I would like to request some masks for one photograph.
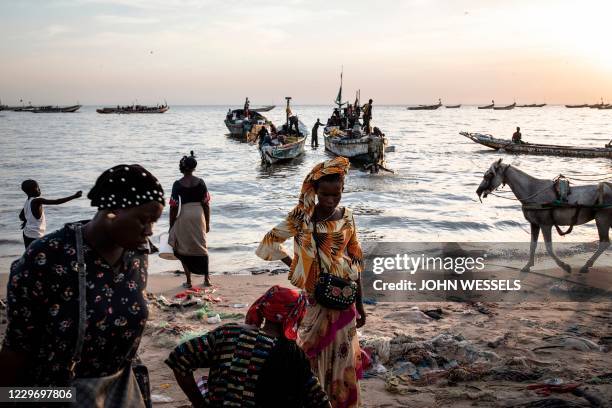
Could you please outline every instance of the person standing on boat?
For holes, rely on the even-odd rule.
[[[34,241],[44,236],[46,231],[46,219],[43,205],[59,205],[78,198],[82,196],[81,190],[70,196],[58,199],[46,199],[41,197],[41,192],[38,183],[34,180],[24,180],[21,185],[22,191],[27,195],[27,199],[19,215],[20,220],[22,221],[23,237],[24,245],[26,249]]]
[[[203,180],[193,175],[197,162],[192,150],[190,156],[183,156],[179,164],[179,170],[184,176],[173,184],[170,202],[170,227],[168,243],[173,247],[175,256],[181,261],[186,277],[186,281],[183,286],[187,288],[192,288],[191,274],[204,275],[204,286],[211,286],[209,275],[209,260],[206,235],[210,230],[210,195]]]
[[[317,118],[317,120],[312,129],[311,146],[311,147],[315,148],[318,147],[318,128],[324,124],[322,123],[321,123],[319,118]]]
[[[250,102],[248,97],[246,97],[243,110],[244,110],[244,117],[248,119],[249,117],[249,110]]]
[[[520,131],[520,127],[518,127],[517,126],[516,131],[512,136],[512,142],[518,144],[523,143],[522,139],[522,135]]]
[[[370,123],[372,116],[372,108],[373,100],[369,99],[368,103],[363,106],[363,122],[364,120],[363,129],[364,129],[366,134],[370,135]]]

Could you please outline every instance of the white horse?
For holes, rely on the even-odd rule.
[[[553,180],[539,179],[531,176],[508,164],[503,164],[501,158],[493,163],[485,173],[483,179],[476,192],[479,197],[485,197],[503,184],[508,184],[516,197],[521,203],[524,216],[531,226],[531,236],[530,257],[528,262],[521,271],[526,272],[534,265],[534,256],[540,229],[543,236],[548,254],[554,259],[557,264],[567,272],[571,272],[571,267],[559,259],[553,251],[551,233],[553,225],[561,235],[569,233],[574,225],[581,225],[595,219],[599,237],[599,245],[597,250],[579,271],[585,274],[600,255],[610,246],[609,231],[612,224],[612,184],[603,182],[596,185],[572,186],[567,202],[560,206],[550,205],[558,199]],[[571,226],[566,233],[561,232],[559,226]]]

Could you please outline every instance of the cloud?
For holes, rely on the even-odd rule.
[[[42,30],[42,35],[50,37],[52,37],[67,33],[74,31],[73,29],[67,26],[63,25],[52,25],[45,27],[43,31]]]

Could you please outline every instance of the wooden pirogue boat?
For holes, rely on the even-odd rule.
[[[411,107],[407,107],[408,110],[435,110],[441,107],[442,105],[440,98],[438,104],[432,105],[420,105]]]
[[[612,148],[589,148],[569,146],[523,143],[515,143],[507,139],[499,139],[487,134],[463,132],[460,132],[461,135],[477,143],[493,149],[513,153],[573,157],[598,158],[612,158]]]
[[[373,126],[371,134],[365,134],[362,122],[360,96],[360,91],[357,92],[355,103],[352,105],[353,109],[341,107],[346,103],[342,101],[342,73],[339,92],[335,102],[337,106],[328,120],[323,132],[325,149],[335,155],[348,158],[352,163],[362,166],[364,170],[368,170],[372,173],[376,173],[381,169],[392,172],[385,167],[385,152],[389,141],[379,128]]]
[[[488,105],[482,106],[478,106],[478,109],[493,109],[494,107],[494,101],[492,101],[492,103]]]
[[[450,109],[456,109],[461,107],[461,104],[456,104],[458,105],[445,105],[445,108]]]
[[[270,164],[274,164],[276,163],[290,161],[302,155],[305,151],[304,147],[307,136],[307,133],[301,133],[308,131],[304,124],[299,122],[300,134],[299,136],[293,135],[287,137],[287,143],[276,145],[264,145],[260,146],[260,154],[263,162]]]
[[[496,110],[511,110],[515,108],[516,107],[516,103],[513,103],[513,104],[505,106],[497,107],[494,106],[493,109]]]
[[[588,104],[578,104],[574,105],[565,105],[566,108],[585,108],[589,106]]]
[[[74,105],[72,106],[68,106],[64,107],[56,106],[55,107],[51,106],[45,106],[37,107],[31,110],[31,112],[36,113],[71,113],[75,112],[80,109],[83,105]]]
[[[544,104],[534,104],[518,105],[515,107],[522,108],[538,108],[546,106],[545,102]]]
[[[104,114],[159,114],[164,113],[169,110],[169,105],[164,105],[151,107],[138,105],[128,106],[106,107],[96,110],[97,113]]]
[[[224,122],[230,133],[230,136],[238,138],[244,141],[247,141],[247,136],[254,125],[269,125],[270,121],[258,112],[249,109],[249,117],[245,118],[245,113],[243,109],[235,109],[228,112],[224,121]]]
[[[266,112],[270,111],[275,108],[275,105],[271,105],[267,106],[263,106],[265,107],[251,109],[252,111],[259,112]]]

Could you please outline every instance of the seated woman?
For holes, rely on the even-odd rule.
[[[164,205],[164,194],[161,185],[153,175],[139,165],[120,165],[103,172],[87,196],[97,211],[91,220],[71,223],[31,244],[21,258],[12,264],[7,292],[8,308],[8,323],[0,357],[0,386],[73,386],[77,388],[77,402],[82,406],[95,406],[89,400],[112,406],[144,407],[144,401],[131,368],[148,316],[148,309],[146,296],[148,239],[152,234],[153,224],[160,218]]]
[[[178,384],[195,407],[248,406],[271,408],[330,407],[328,399],[310,368],[307,358],[294,341],[299,323],[304,314],[305,298],[296,291],[276,285],[271,288],[251,306],[246,317],[246,325],[230,323],[220,326],[203,336],[192,339],[176,347],[165,362],[173,369]],[[193,370],[209,367],[208,387],[209,392],[203,397],[193,377]]]

